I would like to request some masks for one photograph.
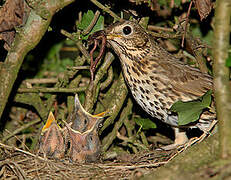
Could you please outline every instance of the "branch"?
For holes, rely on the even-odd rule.
[[[109,126],[114,123],[115,118],[117,117],[123,105],[128,93],[128,90],[123,77],[122,73],[120,73],[118,80],[113,83],[112,86],[105,96],[104,101],[109,110],[108,114],[109,118],[106,119],[103,126],[100,130],[100,134]],[[112,98],[113,97],[115,98]]]
[[[100,15],[100,12],[97,10],[95,14],[93,19],[89,25],[82,33],[82,35],[86,35],[90,33],[91,29],[92,30],[96,23]]]
[[[84,104],[84,107],[87,112],[88,112],[93,109],[91,108],[93,107],[95,102],[96,102],[100,86],[99,85],[100,80],[103,78],[110,66],[114,59],[114,58],[113,54],[109,52],[105,56],[103,64],[100,66],[98,72],[96,73],[94,81],[92,81],[89,85],[87,89],[86,96],[86,100]]]
[[[48,1],[45,3],[41,3],[42,1],[37,0],[35,4],[39,4],[48,12],[50,12],[45,15],[41,16],[35,11],[37,10],[32,8],[30,12],[27,20],[24,26],[18,30],[13,43],[11,49],[8,53],[6,58],[4,62],[1,66],[0,73],[0,117],[1,118],[4,109],[7,102],[18,73],[20,68],[27,53],[35,47],[39,42],[47,30],[51,21],[52,17],[55,13],[61,9],[74,1],[75,0],[58,0]],[[42,18],[45,16],[47,18]]]
[[[48,93],[75,93],[84,91],[88,88],[84,87],[74,88],[58,88],[60,87],[54,88],[43,88],[36,87],[32,88],[22,88],[18,89],[18,91],[16,92],[21,93],[41,93],[39,92]]]
[[[131,99],[129,99],[126,106],[123,110],[118,121],[116,122],[112,131],[104,138],[102,144],[103,144],[102,148],[103,146],[103,152],[105,152],[111,145],[114,139],[116,138],[117,134],[117,133],[123,124],[126,118],[127,119],[128,117],[131,113],[133,104],[132,103]]]
[[[229,83],[229,68],[225,66],[228,55],[228,50],[230,37],[230,24],[231,0],[218,0],[215,15],[214,41],[213,45],[214,45],[213,51],[214,59],[213,69],[214,75],[214,90],[216,106],[218,120],[219,120],[220,145],[220,156],[223,158],[231,157],[231,119],[230,121],[231,113],[231,89]]]

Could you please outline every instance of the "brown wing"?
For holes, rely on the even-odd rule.
[[[195,96],[201,96],[210,89],[214,88],[213,87],[213,84],[212,77],[207,74],[203,73],[198,69],[189,66],[182,63],[177,59],[173,58],[175,59],[168,59],[168,61],[159,61],[158,64],[162,67],[166,74],[165,75],[172,81],[168,82],[173,86],[171,87],[180,93],[189,94]]]

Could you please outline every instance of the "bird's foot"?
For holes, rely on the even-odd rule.
[[[175,139],[174,143],[169,145],[163,146],[162,147],[157,149],[158,150],[171,150],[176,149],[180,147],[186,143],[188,142],[188,138],[186,134],[186,132],[183,132],[175,131]]]

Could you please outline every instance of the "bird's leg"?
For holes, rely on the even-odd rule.
[[[185,144],[188,140],[188,138],[185,131],[178,128],[172,128],[174,129],[175,137],[174,144],[178,145],[182,145]]]
[[[188,138],[185,131],[181,129],[174,127],[173,130],[174,128],[175,138],[174,143],[166,146],[161,147],[161,149],[166,150],[170,150],[175,149],[181,145],[186,144],[184,143],[188,142]]]

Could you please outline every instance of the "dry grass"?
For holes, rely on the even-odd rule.
[[[0,173],[0,177],[4,179],[71,179],[135,179],[166,163],[173,157],[179,153],[175,150],[176,151],[160,151],[144,152],[139,154],[133,155],[127,155],[123,157],[117,158],[113,160],[102,160],[98,162],[94,163],[87,163],[83,164],[75,163],[70,162],[68,159],[58,160],[53,160],[45,158],[29,152],[21,150],[17,148],[1,144],[1,157],[0,166],[1,170]]]

